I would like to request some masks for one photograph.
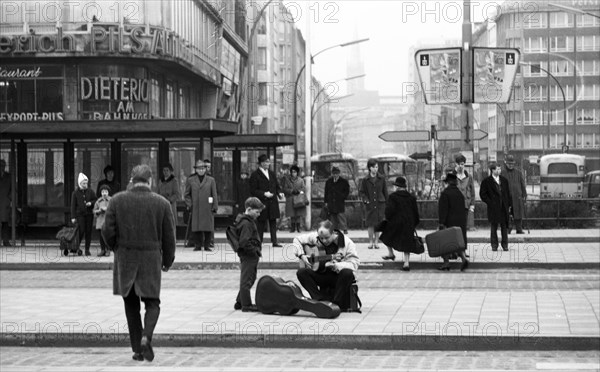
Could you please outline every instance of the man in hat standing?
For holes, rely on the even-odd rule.
[[[328,218],[333,224],[333,228],[337,230],[343,230],[343,234],[348,234],[345,212],[345,201],[349,194],[350,190],[348,181],[340,176],[340,169],[337,167],[332,167],[331,174],[333,175],[325,182],[324,199],[326,205],[328,214]]]
[[[194,166],[195,174],[187,178],[184,194],[184,199],[187,207],[191,209],[190,218],[191,218],[190,229],[194,234],[193,239],[195,243],[194,251],[200,251],[203,247],[205,251],[212,251],[210,244],[211,235],[214,230],[214,215],[218,208],[218,200],[215,179],[206,174],[207,170],[204,160],[198,160]]]
[[[131,346],[134,353],[132,358],[137,361],[154,360],[154,354],[151,344],[153,333],[158,321],[160,309],[161,270],[167,272],[174,262],[176,244],[171,204],[163,197],[151,191],[152,171],[148,165],[137,165],[132,172],[132,186],[129,190],[117,194],[111,199],[106,212],[105,223],[102,228],[102,235],[108,247],[115,252],[113,276],[113,294],[123,296]],[[145,313],[143,326],[140,312],[140,298],[145,304]]]
[[[259,168],[252,173],[249,182],[251,195],[257,197],[265,206],[257,220],[257,224],[260,240],[263,241],[263,235],[268,221],[271,240],[273,247],[282,247],[277,240],[277,226],[276,221],[280,216],[278,201],[278,196],[283,198],[283,194],[277,180],[275,173],[269,169],[270,161],[267,155],[263,154],[258,157]]]
[[[513,155],[507,155],[505,162],[505,169],[503,173],[506,178],[507,178],[512,199],[512,213],[517,234],[524,234],[522,225],[522,221],[525,215],[525,203],[527,195],[525,179],[521,171],[515,168],[515,160]],[[512,226],[509,226],[508,233],[512,232]]]
[[[481,184],[480,191],[480,199],[487,204],[487,216],[491,226],[491,246],[493,251],[498,251],[498,239],[497,232],[498,226],[500,226],[502,239],[501,244],[503,250],[508,252],[508,232],[507,228],[509,220],[509,214],[511,210],[512,199],[511,198],[508,180],[500,175],[501,169],[499,165],[495,162],[490,162],[489,167],[491,175],[484,179]]]

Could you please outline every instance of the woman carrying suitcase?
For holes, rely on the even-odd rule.
[[[465,244],[463,249],[457,250],[456,255],[460,256],[462,260],[461,271],[464,271],[468,266],[469,262],[465,254],[465,250],[467,246],[467,238],[466,234],[467,228],[467,215],[465,212],[465,204],[464,197],[457,185],[458,181],[457,176],[453,173],[447,173],[445,181],[448,185],[441,194],[438,205],[439,221],[439,230],[455,226],[460,227],[462,232]],[[443,255],[444,264],[437,269],[444,271],[450,271],[450,265],[449,261],[452,255]]]

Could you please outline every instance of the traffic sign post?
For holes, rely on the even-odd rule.
[[[461,134],[462,134],[460,130],[437,130],[435,139],[442,141],[458,141],[462,139]],[[478,141],[483,139],[487,137],[488,133],[479,129],[475,129],[473,132],[472,139],[474,141]]]

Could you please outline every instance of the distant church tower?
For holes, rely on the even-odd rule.
[[[347,68],[346,76],[349,77],[365,74],[365,69],[364,62],[362,58],[361,49],[361,44],[349,46],[350,52],[350,56],[347,60]],[[365,77],[361,78],[355,79],[347,81],[347,93],[356,93],[365,91]],[[352,40],[357,40],[359,39],[357,26],[355,26]]]

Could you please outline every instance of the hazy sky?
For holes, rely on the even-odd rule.
[[[377,90],[383,95],[400,95],[402,82],[408,82],[409,61],[409,51],[411,46],[423,42],[440,42],[445,39],[461,39],[463,0],[419,1],[389,0],[385,1],[351,0],[324,1],[310,1],[311,33],[311,51],[313,55],[319,51],[329,46],[357,39],[370,38],[368,42],[360,44],[366,72],[365,83],[367,90]],[[324,83],[346,78],[346,63],[351,46],[346,48],[336,48],[319,55],[315,60],[312,74]],[[481,1],[473,0],[471,5],[473,21],[481,21],[487,18],[493,18],[499,1]],[[304,32],[306,25],[306,1],[287,1],[287,7],[294,14],[302,10],[301,19],[295,24]]]

